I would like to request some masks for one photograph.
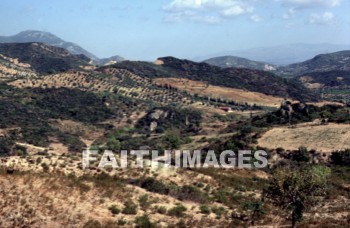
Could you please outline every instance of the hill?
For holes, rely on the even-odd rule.
[[[67,50],[74,55],[77,55],[82,54],[88,57],[93,60],[99,60],[96,56],[89,52],[84,49],[78,45],[74,43],[65,41],[62,39],[48,32],[41,31],[27,30],[28,31],[23,31],[15,35],[11,36],[0,36],[0,43],[28,43],[35,42],[44,43],[53,46],[63,48]]]
[[[295,43],[296,44],[278,45],[279,46],[261,47],[248,49],[229,51],[222,52],[218,53],[208,56],[195,58],[196,61],[202,61],[213,57],[230,55],[237,56],[258,61],[266,62],[271,64],[280,65],[286,65],[295,63],[305,61],[317,55],[322,54],[330,53],[350,49],[350,45],[339,45],[324,43],[319,44],[315,44]]]
[[[98,65],[109,65],[114,64],[118,62],[124,61],[126,60],[122,57],[117,55],[115,56],[114,56],[107,58],[100,59],[95,63],[98,63]]]
[[[43,43],[68,50],[71,54],[76,55],[84,55],[90,59],[91,59],[93,64],[100,65],[104,65],[110,63],[112,60],[112,64],[113,63],[125,60],[120,56],[114,56],[107,58],[103,58],[101,59],[84,49],[80,46],[72,42],[68,42],[60,38],[53,34],[48,32],[31,30],[26,30],[28,31],[23,31],[15,35],[11,36],[0,36],[0,43],[33,43],[31,42]]]
[[[83,55],[73,55],[65,49],[56,47],[41,43],[2,43],[0,46],[0,54],[1,54],[7,57],[18,59],[20,62],[30,64],[31,68],[37,72],[43,74],[50,73],[67,71],[67,70],[79,68],[79,67],[84,65],[88,65],[89,60],[90,59]]]
[[[242,58],[234,56],[224,56],[220,57],[217,57],[209,59],[202,61],[211,65],[218,66],[223,68],[227,68],[231,67],[236,68],[244,68],[260,70],[268,71],[272,71],[276,70],[276,66],[267,63],[255,61],[244,58]]]
[[[182,60],[171,57],[166,57],[160,58],[156,61],[157,64],[146,62],[139,62],[125,61],[114,65],[111,67],[122,69],[126,69],[140,76],[151,78],[185,78],[196,81],[201,81],[206,82],[212,85],[241,89],[257,92],[280,97],[288,97],[299,100],[314,100],[318,98],[307,89],[303,87],[300,83],[294,80],[289,80],[281,78],[269,72],[247,69],[227,68],[223,69],[219,67],[210,65],[206,63],[198,63],[187,60]]]
[[[282,75],[289,76],[297,76],[310,73],[317,72],[343,71],[350,71],[350,51],[342,51],[334,53],[318,55],[311,59],[303,62],[299,63],[292,64],[278,69]]]

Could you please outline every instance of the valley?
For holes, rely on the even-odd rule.
[[[283,176],[280,171],[290,178],[308,178],[299,180],[307,186],[309,178],[323,179],[323,169],[327,170],[327,188],[323,191],[323,182],[316,186],[323,192],[313,197],[322,203],[303,208],[303,219],[297,221],[300,227],[336,226],[345,227],[350,221],[349,205],[350,199],[349,159],[350,117],[348,85],[347,75],[348,71],[347,52],[318,57],[307,62],[286,66],[284,71],[293,76],[283,77],[278,74],[280,67],[276,67],[276,71],[251,66],[235,67],[222,67],[222,62],[215,65],[170,57],[162,57],[153,62],[125,60],[117,57],[97,60],[82,54],[60,45],[41,43],[39,38],[29,42],[0,43],[0,227],[219,227],[254,227],[283,226],[292,222],[290,210],[282,210],[274,201],[281,192],[275,191],[271,198],[270,191]],[[175,168],[173,159],[170,167],[140,169],[131,164],[128,169],[99,168],[98,159],[87,169],[83,169],[82,151],[87,149],[96,150],[100,159],[104,150],[111,150],[119,156],[119,150],[171,150],[173,154],[178,150],[201,150],[201,160],[211,149],[218,158],[221,151],[230,150],[236,153],[241,150],[266,151],[268,164],[265,168]]]

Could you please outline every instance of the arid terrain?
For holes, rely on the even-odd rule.
[[[309,149],[317,150],[319,152],[327,152],[329,153],[338,150],[342,150],[346,149],[350,147],[350,124],[333,124],[321,125],[318,121],[310,123],[304,124],[299,124],[295,126],[291,127],[277,127],[270,130],[265,133],[258,141],[258,145],[262,147],[272,149],[283,148],[287,150],[296,150],[301,147],[305,147]]]
[[[213,66],[206,63],[167,57],[160,58],[154,62],[129,61],[119,58],[100,59],[74,54],[62,48],[44,43],[0,43],[0,227],[247,227],[284,227],[296,222],[299,227],[347,227],[350,223],[350,114],[346,77],[327,84],[321,74],[326,78],[339,74],[332,71],[336,68],[347,71],[347,52],[325,55],[306,62],[265,71],[260,62],[241,62],[248,65],[261,64],[251,69],[246,67],[232,68],[218,59]],[[171,150],[171,166],[136,168],[136,157],[129,160],[129,168],[97,167],[105,150],[115,151],[115,158],[119,159],[123,150],[141,150]],[[176,150],[200,151],[200,161],[205,161],[208,151],[214,151],[214,157],[222,165],[230,158],[234,167],[174,167]],[[239,151],[265,151],[266,166],[259,168],[258,158],[253,154],[246,156],[253,168],[239,168]],[[97,160],[84,170],[82,152],[87,149],[98,151]],[[236,156],[219,159],[221,152],[230,150]],[[149,157],[145,157],[145,164],[153,164]],[[323,72],[316,71],[320,65]]]

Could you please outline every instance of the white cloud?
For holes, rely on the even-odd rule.
[[[335,15],[331,12],[325,12],[322,14],[311,14],[309,21],[310,24],[329,25],[331,25],[335,23]]]
[[[307,8],[314,7],[334,7],[339,5],[343,0],[276,0],[274,1],[280,2],[284,5],[287,6],[291,6],[296,8],[297,9]]]
[[[259,15],[253,14],[255,15],[250,16],[250,19],[255,22],[259,22],[263,20],[262,19]]]
[[[163,7],[164,11],[166,12],[165,21],[180,21],[189,20],[199,22],[212,23],[218,23],[226,19],[233,18],[243,15],[250,14],[255,10],[249,3],[253,1],[253,0],[201,0],[172,0],[170,3]]]

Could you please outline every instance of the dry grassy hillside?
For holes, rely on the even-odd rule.
[[[265,133],[258,141],[258,145],[262,147],[270,149],[283,148],[287,150],[298,150],[299,147],[304,147],[315,150],[319,152],[332,152],[338,150],[342,150],[350,148],[350,124],[335,124],[321,125],[318,123],[312,123],[310,124],[300,124],[292,127],[275,127]]]
[[[248,90],[236,89],[219,86],[214,86],[207,83],[181,78],[157,78],[152,81],[156,84],[163,86],[168,85],[187,92],[191,94],[196,94],[200,96],[206,96],[210,97],[215,98],[225,99],[234,101],[244,103],[246,102],[251,105],[255,104],[257,105],[273,107],[278,107],[283,99],[283,98],[271,96],[256,92],[246,91]]]

